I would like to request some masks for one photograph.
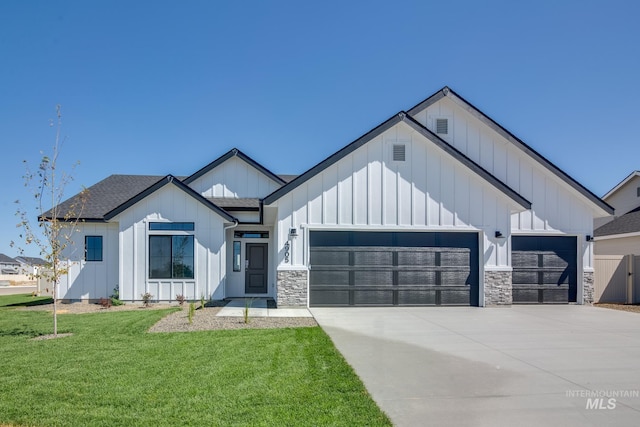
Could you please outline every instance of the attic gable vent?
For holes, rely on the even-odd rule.
[[[403,144],[394,144],[393,147],[393,161],[405,161],[405,145]]]
[[[436,119],[436,133],[439,134],[447,135],[448,133],[448,119],[444,118],[440,118]]]

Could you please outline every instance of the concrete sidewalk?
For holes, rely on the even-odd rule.
[[[37,285],[31,286],[0,286],[0,295],[8,295],[25,294],[29,294],[37,291]]]
[[[438,307],[350,308],[311,308],[313,315],[362,380],[374,399],[398,426],[573,426],[636,426],[640,424],[640,314],[577,305],[537,306],[503,308]]]
[[[313,317],[307,308],[267,308],[267,302],[263,299],[249,300],[250,305],[249,312],[251,317]],[[233,299],[217,313],[216,316],[243,317],[245,308],[245,299]]]

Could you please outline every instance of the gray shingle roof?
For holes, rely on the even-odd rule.
[[[12,258],[4,254],[0,253],[0,263],[3,264],[10,264],[19,265],[19,263]]]
[[[106,213],[114,209],[143,191],[163,178],[163,176],[135,175],[112,175],[88,188],[88,195],[81,218],[84,220],[103,220]],[[79,195],[76,195],[60,204],[60,218],[77,202]],[[50,216],[49,211],[44,216]]]
[[[260,203],[258,198],[224,198],[215,197],[211,198],[206,198],[216,205],[224,209],[231,210],[242,209],[240,210],[249,209],[259,209]]]
[[[28,265],[34,266],[41,265],[45,265],[46,261],[41,258],[37,257],[18,256],[20,257],[15,257],[16,261],[22,262]]]
[[[293,180],[298,177],[298,175],[284,174],[278,174],[278,177],[281,179],[286,183],[287,183]]]
[[[595,237],[607,236],[612,235],[640,232],[640,207],[638,207],[633,210],[596,229],[594,232]]]

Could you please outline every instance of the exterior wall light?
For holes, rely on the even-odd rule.
[[[502,233],[501,231],[495,231],[495,238],[502,239],[500,238],[505,238],[505,237]]]

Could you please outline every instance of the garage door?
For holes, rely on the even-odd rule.
[[[513,303],[561,303],[576,302],[577,292],[577,244],[575,237],[547,237],[525,236],[512,236],[513,298]]]
[[[478,305],[478,238],[476,233],[361,232],[333,231],[311,231],[310,236],[310,306],[365,306],[388,305]]]

